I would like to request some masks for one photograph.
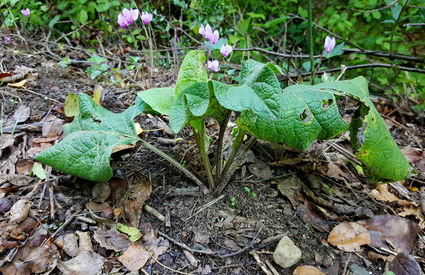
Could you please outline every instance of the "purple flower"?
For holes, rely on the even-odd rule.
[[[204,25],[201,24],[198,33],[199,31],[199,35],[200,33],[205,39],[205,29]]]
[[[120,28],[124,28],[128,26],[134,22],[138,17],[139,13],[138,9],[133,9],[129,10],[125,8],[124,8],[122,12],[118,16],[118,23],[120,26]]]
[[[335,37],[331,38],[328,36],[326,36],[324,45],[325,49],[328,54],[331,53],[334,48],[336,44],[336,40]]]
[[[217,72],[219,71],[219,64],[218,60],[214,60],[212,61],[208,60],[208,68],[210,71]]]
[[[205,33],[204,38],[209,39],[207,40],[211,40],[213,33],[211,28],[209,24],[207,24],[205,28]]]
[[[27,9],[22,9],[21,12],[25,17],[29,17],[30,13],[30,12],[29,8],[25,8]]]
[[[4,37],[6,43],[8,44],[12,43],[12,41],[11,37],[7,36]]]
[[[215,30],[212,34],[210,40],[211,44],[213,44],[213,45],[217,42],[219,38],[219,34],[218,30]]]
[[[150,23],[153,18],[153,15],[147,12],[145,13],[146,12],[142,12],[141,18],[144,24],[147,25]]]
[[[228,57],[233,50],[232,46],[231,46],[227,44],[225,45],[223,45],[220,50],[220,54],[221,53],[226,57]]]

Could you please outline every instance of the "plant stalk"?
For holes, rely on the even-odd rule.
[[[182,172],[189,178],[195,182],[196,184],[200,186],[201,192],[203,192],[207,189],[204,183],[201,181],[187,169],[184,167],[177,161],[158,148],[149,143],[148,142],[141,139],[142,144],[147,148],[153,152],[160,156],[169,162]]]
[[[203,119],[202,122],[201,128],[199,132],[193,127],[192,128],[192,129],[194,133],[199,152],[200,152],[207,175],[208,184],[210,189],[213,190],[215,185],[214,182],[214,177],[213,179],[211,164],[206,149],[206,145],[204,137],[205,135],[205,127]]]
[[[222,179],[228,172],[231,166],[234,161],[235,157],[236,157],[243,142],[244,134],[245,136],[245,131],[238,129],[238,134],[237,132],[236,136],[232,142],[232,149],[227,160],[225,165],[221,173],[221,175],[219,183],[221,185],[223,180]]]
[[[230,166],[226,172],[222,174],[221,180],[219,184],[214,191],[214,195],[216,196],[220,194],[224,189],[227,185],[231,177],[240,164],[244,158],[246,154],[255,142],[257,138],[251,137],[249,141],[247,142],[243,151],[241,154],[238,154],[236,160],[232,162]]]
[[[219,123],[220,128],[218,137],[217,142],[217,146],[215,152],[215,165],[216,177],[217,179],[221,178],[223,159],[222,161],[223,151],[223,143],[225,131],[229,120],[231,115],[231,111],[228,111],[228,112],[225,119]]]
[[[313,44],[312,25],[312,0],[308,0],[308,39],[309,55],[310,63],[311,81],[311,85],[314,85],[314,65],[313,48]]]

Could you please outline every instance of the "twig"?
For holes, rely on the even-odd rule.
[[[0,268],[5,264],[11,262],[18,251],[18,247],[14,247],[16,248],[11,249],[9,253],[4,259],[0,260]]]
[[[219,201],[224,198],[224,195],[222,195],[218,197],[211,201],[207,203],[201,207],[192,215],[186,219],[184,220],[187,221],[195,216],[209,207],[210,207]]]
[[[218,255],[223,258],[234,256],[245,252],[251,249],[254,245],[258,236],[264,227],[264,223],[263,225],[262,223],[259,229],[248,246],[244,247],[244,248],[232,253],[227,254],[223,255]]]
[[[163,215],[157,210],[146,204],[144,206],[144,210],[145,210],[154,216],[159,220],[162,222],[165,222],[166,220],[165,216]]]
[[[23,90],[23,91],[31,93],[39,96],[44,98],[44,99],[52,101],[58,104],[61,104],[61,102],[55,99],[53,99],[49,97],[46,95],[41,94],[34,91],[30,90],[26,88],[18,88],[18,90]]]
[[[380,11],[391,7],[398,2],[398,0],[394,0],[394,1],[386,6],[379,8],[371,10],[365,11],[360,11],[356,10],[357,12],[366,13],[371,13],[376,11]]]
[[[158,234],[163,237],[167,239],[176,245],[191,252],[196,253],[203,254],[207,255],[218,256],[218,253],[216,252],[200,250],[193,249],[186,245],[187,244],[181,243],[179,242],[162,232],[158,230]]]
[[[351,259],[352,253],[351,254],[350,252],[349,257],[346,262],[344,268],[343,273],[342,271],[342,275],[345,275],[347,271],[348,265]]]
[[[46,244],[46,243],[49,239],[53,239],[56,235],[66,227],[76,216],[77,215],[82,211],[80,210],[78,210],[68,218],[49,238],[46,238],[42,245]]]
[[[152,253],[151,253],[147,247],[145,247],[145,250],[148,252],[152,259],[154,259],[158,264],[167,269],[171,271],[179,274],[190,275],[194,275],[193,273],[181,272],[183,271],[176,270],[172,268],[165,265],[156,259]]]
[[[273,275],[273,274],[261,260],[257,252],[255,251],[251,251],[250,253],[254,258],[257,263],[265,274],[268,275]]]
[[[372,63],[368,64],[362,64],[350,66],[346,66],[346,70],[358,69],[365,68],[372,68],[376,67],[387,68],[393,68],[405,71],[409,71],[414,72],[425,74],[425,69],[414,68],[410,67],[400,66],[382,63]],[[298,74],[278,75],[279,82],[280,81],[290,78],[294,78],[300,76],[302,77],[311,75],[311,73],[309,72],[302,72]],[[315,71],[315,74],[321,74],[326,73],[337,72],[341,71],[341,68],[333,68],[331,69],[319,71]]]

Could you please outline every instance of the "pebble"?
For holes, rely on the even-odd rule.
[[[2,215],[9,211],[13,204],[12,203],[9,199],[5,198],[0,198],[0,214]]]
[[[273,254],[273,258],[275,262],[281,266],[281,267],[286,268],[290,267],[294,265],[300,260],[302,255],[301,251],[292,241],[289,237],[285,236],[279,241],[279,242]]]

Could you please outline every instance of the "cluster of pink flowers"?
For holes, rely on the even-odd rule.
[[[137,19],[139,15],[139,10],[137,9],[128,9],[124,8],[122,12],[118,16],[118,23],[120,26],[120,28],[125,28],[130,25],[137,20]],[[152,19],[153,19],[153,15],[147,12],[142,12],[141,18],[142,20],[145,25],[149,24]]]
[[[208,24],[205,26],[201,24],[199,28],[199,33],[204,37],[202,38],[208,39],[211,43],[213,45],[217,42],[219,38],[219,33],[217,29],[213,31],[210,25]],[[217,72],[219,71],[219,64],[218,60],[214,60],[210,61],[209,59],[208,64],[208,68],[210,71]],[[223,45],[220,49],[220,53],[222,53],[225,57],[229,57],[230,54],[233,50],[232,46],[225,44],[227,45]]]
[[[204,25],[201,25],[199,29],[199,34],[200,34],[206,39],[210,40],[211,44],[213,44],[213,45],[217,42],[219,38],[219,34],[218,30],[214,30],[214,32],[208,23],[204,28]]]

